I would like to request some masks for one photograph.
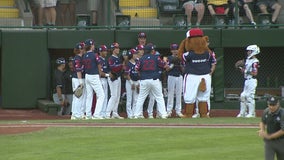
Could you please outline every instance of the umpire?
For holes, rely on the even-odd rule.
[[[284,160],[284,148],[283,150],[284,142],[284,109],[280,107],[280,102],[278,98],[274,96],[270,96],[267,101],[268,107],[264,110],[260,124],[260,130],[258,131],[260,138],[261,136],[264,140],[265,146],[265,160],[274,160],[275,155],[277,156],[277,160]]]

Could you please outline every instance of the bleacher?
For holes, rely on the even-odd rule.
[[[31,12],[30,12],[25,8],[27,7],[24,0],[1,0],[0,3],[0,26],[5,26],[9,27],[18,26],[31,26],[32,16]]]

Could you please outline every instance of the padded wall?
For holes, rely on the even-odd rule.
[[[37,99],[46,97],[47,93],[47,86],[49,62],[46,41],[47,40],[45,31],[27,31],[23,32],[15,31],[2,31],[2,98],[2,108],[35,108]]]

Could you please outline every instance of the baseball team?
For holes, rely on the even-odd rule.
[[[70,61],[72,68],[72,87],[73,91],[79,86],[83,86],[83,94],[79,97],[73,96],[71,103],[69,99],[72,115],[71,120],[82,119],[109,119],[114,118],[119,119],[130,118],[128,119],[149,118],[167,118],[171,117],[188,118],[210,117],[210,99],[212,75],[215,69],[216,63],[215,53],[211,50],[198,55],[193,51],[188,51],[182,54],[182,58],[178,57],[179,44],[173,43],[169,46],[171,54],[164,58],[156,49],[154,43],[146,43],[146,33],[140,32],[137,37],[138,45],[130,49],[125,53],[121,54],[119,43],[115,42],[111,44],[109,49],[105,44],[99,46],[96,51],[95,41],[92,39],[88,39],[75,45],[74,50],[75,55]],[[236,117],[255,117],[255,109],[254,96],[257,83],[256,77],[259,64],[256,55],[260,53],[260,48],[256,45],[249,45],[246,49],[248,54],[245,65],[239,69],[244,73],[245,81],[244,89],[240,97],[240,112]],[[68,100],[64,94],[64,80],[61,79],[64,70],[65,62],[65,58],[58,58],[56,62],[57,66],[55,74],[54,101],[61,105],[63,111]],[[126,96],[126,110],[127,116],[121,116],[118,112],[118,107],[120,102],[122,85],[125,86]],[[200,36],[204,36],[202,30],[198,28],[192,28],[186,34],[186,38]],[[163,91],[163,74],[166,74],[167,80],[167,96]],[[149,102],[146,116],[143,110],[144,103],[148,96]],[[154,117],[153,110],[155,101],[157,104],[157,113]],[[200,85],[202,81],[206,81],[203,92],[200,89]],[[62,110],[59,114],[63,115]],[[168,98],[165,102],[165,96]],[[183,109],[183,101],[185,105]]]

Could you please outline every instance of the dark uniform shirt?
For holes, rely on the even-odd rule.
[[[168,71],[168,75],[178,77],[181,75],[182,75],[182,68],[183,66],[181,61],[179,64],[174,64],[174,67],[170,70]],[[168,57],[169,66],[170,65],[174,63],[172,62],[174,57],[173,55],[172,55]]]
[[[62,90],[62,94],[65,94],[65,85],[64,72],[61,71],[57,69],[54,71],[54,76],[53,80],[54,78],[53,82],[54,80],[53,89],[53,93],[54,93],[58,92],[56,90],[57,87],[60,87]]]
[[[139,60],[137,63],[135,68],[140,72],[140,78],[141,80],[150,79],[159,79],[161,74],[160,75],[161,68],[164,68],[165,64],[166,63],[162,61],[159,56],[157,56],[150,54],[144,54]]]
[[[69,68],[69,70],[65,71],[64,75],[65,87],[65,93],[68,94],[73,94],[72,83],[72,78],[73,70],[72,72]]]
[[[99,60],[99,58],[98,54],[97,54],[93,52],[87,52],[83,57],[83,62],[85,73],[91,75],[99,74],[98,66],[100,58]]]
[[[77,55],[74,57],[73,66],[74,69],[72,77],[74,78],[78,78],[77,76],[77,72],[82,72],[82,78],[85,78],[84,70],[83,61],[82,63],[83,58],[81,56]]]
[[[187,74],[202,75],[209,74],[211,71],[212,64],[216,64],[215,54],[214,54],[207,52],[206,52],[202,54],[197,54],[192,51],[189,52],[184,54],[183,57],[184,60],[186,64],[185,67],[185,73]]]
[[[283,108],[279,108],[278,110],[273,113],[270,112],[268,108],[266,108],[263,113],[262,117],[262,121],[267,127],[267,133],[270,134],[274,133],[280,130],[284,130],[284,110]],[[284,135],[278,138],[276,139],[284,138]]]

